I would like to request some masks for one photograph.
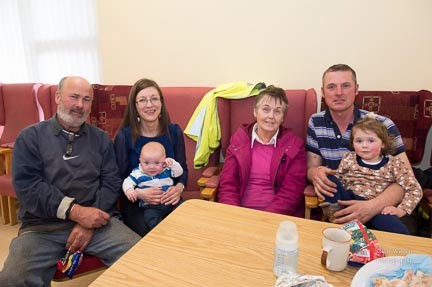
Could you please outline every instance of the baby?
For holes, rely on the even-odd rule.
[[[178,162],[171,158],[166,158],[164,146],[157,142],[149,142],[142,147],[140,155],[140,163],[123,182],[123,190],[128,199],[132,202],[136,202],[138,200],[140,207],[144,208],[144,221],[149,230],[153,228],[177,207],[180,203],[173,205],[166,205],[162,204],[156,205],[147,204],[144,200],[139,199],[137,189],[154,188],[160,188],[165,191],[174,184],[173,178],[181,176],[183,172],[181,165]]]

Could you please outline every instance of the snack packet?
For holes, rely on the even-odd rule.
[[[340,228],[343,229],[350,233],[351,237],[349,258],[348,259],[348,264],[352,266],[361,266],[373,260],[381,257],[385,257],[385,254],[383,250],[380,246],[374,234],[358,220],[356,220],[351,222],[347,223]]]
[[[71,279],[72,279],[73,276],[78,267],[81,263],[83,256],[82,252],[78,251],[74,252],[75,253],[70,253],[70,249],[66,252],[65,256],[57,261],[57,269]]]

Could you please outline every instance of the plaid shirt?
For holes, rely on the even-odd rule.
[[[325,110],[315,114],[313,114],[309,120],[307,134],[307,140],[306,147],[307,151],[312,152],[320,156],[323,160],[322,164],[332,169],[337,169],[342,158],[346,153],[353,150],[349,143],[353,123],[349,124],[343,136],[336,124],[333,120],[329,111]],[[382,121],[390,133],[395,137],[396,152],[394,154],[395,156],[406,151],[399,131],[394,122],[387,118],[386,117],[377,115],[377,120]],[[356,108],[355,106],[354,115],[354,123],[365,116],[370,112]]]

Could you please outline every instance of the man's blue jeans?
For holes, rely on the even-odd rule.
[[[66,254],[66,242],[71,230],[69,230],[46,232],[25,232],[13,239],[10,246],[8,258],[6,259],[3,270],[0,273],[0,286],[49,286],[52,278],[56,271],[56,261]],[[141,239],[138,235],[131,230],[116,218],[111,218],[110,222],[105,226],[95,230],[91,241],[84,252],[90,254],[97,256],[107,265],[111,265],[137,242]]]

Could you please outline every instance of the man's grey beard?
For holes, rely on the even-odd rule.
[[[76,120],[71,116],[65,112],[63,110],[60,105],[59,105],[57,109],[57,113],[58,117],[62,120],[68,125],[72,127],[77,128],[81,126],[85,121],[88,115],[87,115],[81,119],[76,119]]]

